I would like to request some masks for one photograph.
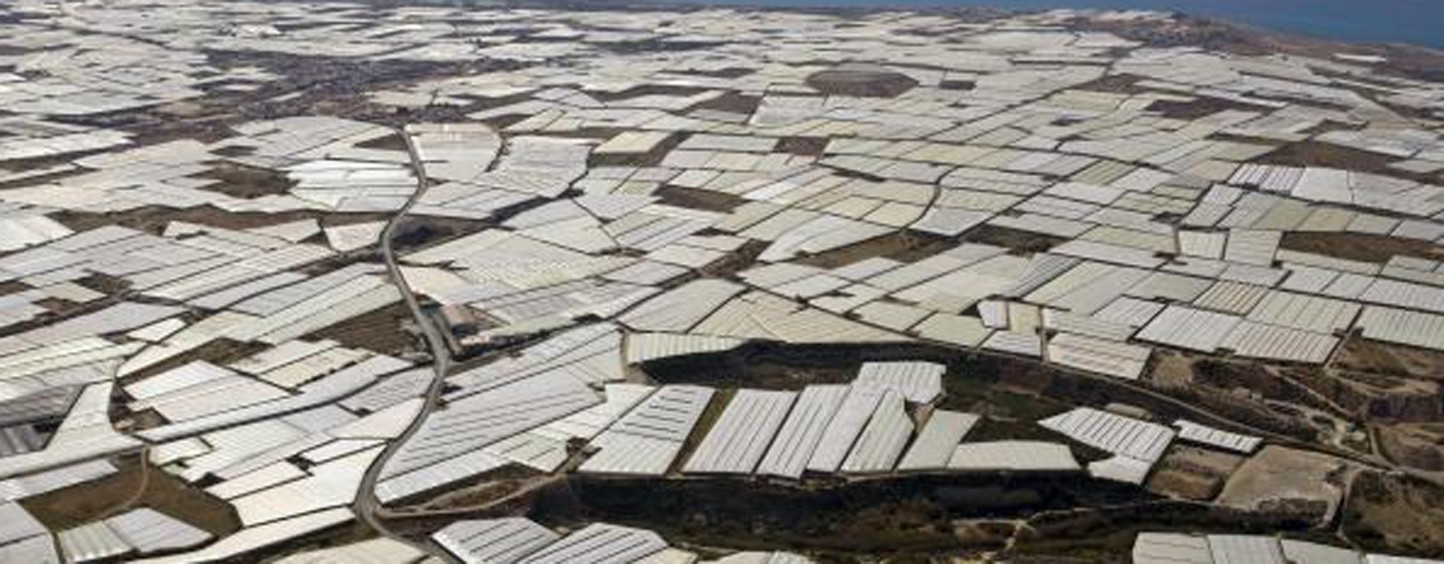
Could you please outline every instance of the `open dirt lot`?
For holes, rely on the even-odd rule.
[[[138,507],[150,507],[205,530],[218,537],[228,535],[239,529],[239,522],[232,508],[224,502],[155,467],[142,468],[138,457],[132,456],[117,461],[119,472],[105,478],[25,499],[22,503],[26,510],[52,530],[59,531],[118,514]]]
[[[1223,505],[1264,512],[1293,514],[1317,523],[1324,523],[1330,520],[1342,498],[1344,476],[1352,466],[1340,459],[1326,455],[1270,445],[1266,447],[1239,467],[1225,485],[1217,501]]]
[[[1159,495],[1195,500],[1208,500],[1217,495],[1232,472],[1244,461],[1244,457],[1224,452],[1189,446],[1176,446],[1164,457],[1146,485],[1148,490]]]

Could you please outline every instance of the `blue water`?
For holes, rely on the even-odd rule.
[[[1165,10],[1229,20],[1254,26],[1351,42],[1376,43],[1408,43],[1444,49],[1444,0],[907,0],[890,2],[885,0],[670,0],[693,4],[798,7],[919,7],[988,6],[1016,10],[1033,10],[1057,8],[1105,8]]]

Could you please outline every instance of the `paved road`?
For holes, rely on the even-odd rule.
[[[400,447],[413,436],[427,416],[437,405],[444,380],[451,366],[451,356],[436,326],[425,316],[397,264],[392,243],[397,230],[409,211],[429,187],[423,163],[411,137],[404,131],[399,131],[405,140],[414,173],[417,177],[417,189],[407,202],[387,224],[381,235],[381,250],[391,278],[400,291],[417,327],[422,331],[433,360],[433,378],[425,394],[423,406],[418,415],[399,438],[390,442],[363,477],[353,509],[357,517],[384,537],[414,545],[409,540],[390,530],[377,513],[381,505],[374,495],[375,486],[381,470]],[[433,552],[430,546],[416,546],[450,562],[455,562],[449,554]]]

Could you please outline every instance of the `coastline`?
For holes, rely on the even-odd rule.
[[[1390,40],[1356,39],[1322,31],[1272,25],[1224,15],[1204,13],[1172,7],[1129,7],[1083,6],[1071,7],[1063,3],[1056,7],[1025,6],[1007,7],[1008,0],[985,0],[987,4],[964,0],[954,4],[942,4],[935,0],[914,4],[891,4],[873,0],[835,4],[812,0],[485,0],[360,0],[365,3],[381,6],[399,6],[408,5],[543,8],[583,11],[599,11],[615,9],[689,11],[724,9],[767,12],[813,13],[856,17],[885,12],[907,12],[944,15],[969,19],[1042,13],[1059,10],[1067,10],[1081,13],[1116,12],[1151,12],[1174,15],[1180,19],[1231,28],[1240,33],[1267,35],[1293,43],[1302,42],[1337,45],[1341,48],[1377,48],[1415,50],[1437,54],[1444,60],[1444,35],[1434,45],[1399,39]]]
[[[1105,24],[1079,17],[1067,24],[1078,29],[1106,31],[1156,47],[1197,46],[1246,56],[1283,55],[1321,58],[1344,64],[1367,64],[1337,58],[1338,54],[1384,58],[1384,62],[1368,64],[1369,68],[1399,77],[1419,80],[1444,81],[1444,48],[1403,42],[1358,42],[1288,30],[1274,29],[1223,17],[1193,14],[1177,10],[1112,10],[1101,8],[1064,9],[1082,14],[1115,11],[1153,12],[1172,16],[1165,26],[1156,21],[1136,22],[1121,21]],[[1006,8],[997,6],[955,5],[890,6],[869,4],[787,6],[756,0],[691,2],[684,0],[456,0],[359,0],[378,7],[407,5],[496,7],[565,9],[579,12],[629,10],[692,12],[725,9],[763,13],[778,12],[860,17],[887,12],[907,12],[982,21],[1002,16],[1046,13],[1055,10]]]

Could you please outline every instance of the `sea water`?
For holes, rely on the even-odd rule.
[[[1126,9],[1164,10],[1228,20],[1258,27],[1352,42],[1377,43],[1408,43],[1444,50],[1444,0],[906,0],[896,1],[874,0],[666,0],[671,3],[822,8],[831,6],[848,7],[918,7],[985,6],[1017,10],[1035,10],[1059,8]]]

